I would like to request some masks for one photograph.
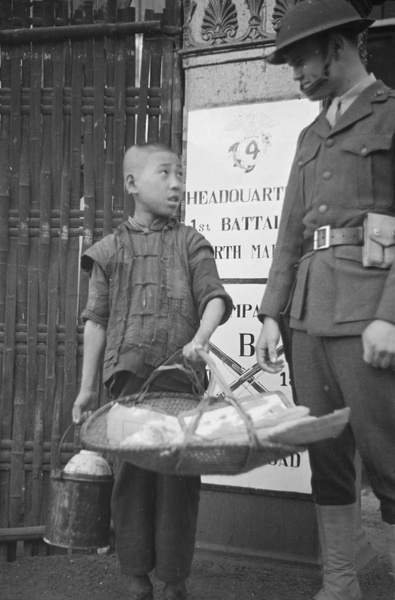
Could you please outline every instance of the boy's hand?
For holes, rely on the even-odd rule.
[[[82,414],[85,407],[89,405],[90,403],[96,399],[97,394],[93,392],[89,392],[80,391],[74,403],[72,411],[72,415],[73,423],[78,424],[80,423]]]
[[[183,357],[190,361],[194,362],[199,361],[203,361],[197,350],[202,350],[208,353],[209,351],[209,341],[202,343],[194,339],[184,346],[182,353]]]

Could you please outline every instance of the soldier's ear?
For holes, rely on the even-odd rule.
[[[134,175],[132,173],[128,173],[125,177],[125,188],[128,193],[135,193],[136,191],[136,184]]]
[[[342,35],[335,32],[331,35],[330,42],[330,49],[333,57],[334,55],[335,59],[339,59],[340,53],[344,50],[345,44],[345,40],[343,36]]]

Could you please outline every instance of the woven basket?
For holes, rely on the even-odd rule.
[[[196,409],[202,414],[210,401],[207,396],[200,398],[191,394],[171,392],[147,392],[152,376],[140,393],[122,398],[107,404],[93,413],[83,425],[81,432],[82,443],[88,449],[111,453],[142,468],[168,474],[189,475],[232,475],[246,472],[304,450],[302,446],[272,442],[268,440],[264,442],[259,441],[248,417],[226,384],[212,359],[202,351],[201,356],[209,366],[212,374],[223,390],[226,401],[236,408],[245,422],[249,436],[249,442],[238,443],[220,442],[203,443],[192,438],[194,431],[197,427],[198,421],[187,431],[185,442],[180,445],[160,445],[153,447],[121,447],[110,444],[107,437],[107,414],[116,401],[123,406],[149,406],[176,417],[180,412]],[[160,367],[154,372],[154,376],[164,368],[184,368],[177,364],[170,367]]]
[[[109,444],[107,437],[107,414],[115,402],[111,402],[93,413],[83,425],[81,433],[82,442],[86,448],[103,452],[109,452],[142,468],[170,474],[191,475],[225,474],[229,475],[246,472],[304,449],[300,447],[268,442],[264,444],[260,444],[255,448],[250,444],[232,444],[226,443],[204,444],[191,441],[185,445],[123,448]],[[159,408],[168,414],[176,416],[180,412],[196,408],[199,403],[195,396],[182,394],[158,392],[146,394],[143,403],[139,403],[139,395],[129,396],[116,401],[124,406],[133,406],[137,404]]]

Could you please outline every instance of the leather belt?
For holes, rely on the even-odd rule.
[[[312,251],[324,250],[332,246],[345,245],[363,245],[363,227],[352,227],[333,229],[328,225],[318,228],[314,233],[314,235],[309,237],[302,242],[302,254]]]

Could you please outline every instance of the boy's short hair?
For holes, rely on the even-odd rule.
[[[129,161],[130,151],[134,149],[144,152],[148,154],[155,152],[169,152],[178,156],[179,155],[170,148],[170,147],[163,143],[158,141],[151,142],[145,142],[133,145],[129,147],[125,153],[123,164],[123,173],[124,179],[130,171]]]
[[[176,154],[171,148],[162,142],[158,141],[153,141],[149,142],[145,142],[133,145],[130,148],[134,147],[138,149],[147,149],[154,148],[158,149],[158,151],[162,150],[163,151],[168,151],[173,153]]]

